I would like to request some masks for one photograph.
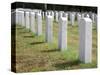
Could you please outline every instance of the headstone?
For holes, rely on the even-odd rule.
[[[65,17],[62,16],[59,20],[59,29],[58,42],[58,46],[61,51],[62,49],[62,51],[67,49],[67,16]]]
[[[45,18],[47,15],[47,10],[45,13]]]
[[[82,13],[82,17],[83,19],[85,14],[83,13]]]
[[[95,17],[94,13],[92,13],[91,17],[92,19],[93,24],[94,22],[94,15]]]
[[[11,21],[12,19],[11,23],[14,24],[19,25],[23,25],[23,11],[21,11],[18,9],[14,10],[11,12]]]
[[[31,15],[30,17],[31,19],[30,18],[31,22],[31,30],[34,34],[35,32],[35,12],[31,12],[30,15]]]
[[[94,21],[97,28],[97,14],[95,14]]]
[[[80,20],[79,31],[80,38],[79,51],[79,57],[80,61],[84,62],[85,63],[91,63],[92,61],[92,22],[90,18],[83,18]]]
[[[22,15],[21,11],[18,10],[17,13],[18,11],[18,25],[22,25]]]
[[[81,15],[79,14],[77,14],[77,18],[78,24],[78,26],[81,18]]]
[[[55,12],[51,11],[51,15],[52,15],[54,21],[54,13]]]
[[[88,13],[86,12],[84,12],[84,17],[87,17]]]
[[[37,15],[37,34],[38,36],[42,35],[42,17],[41,12],[38,12]]]
[[[25,26],[25,15],[24,10],[26,9],[21,8],[16,9],[19,11],[19,17],[18,15],[19,20],[19,24],[22,26]]]
[[[65,11],[60,11],[58,15],[58,19],[60,19],[62,16],[64,12]]]
[[[68,22],[68,13],[64,13],[63,16],[64,18],[65,16]]]
[[[51,43],[53,42],[53,26],[52,28],[53,22],[53,16],[51,15],[47,15],[46,18],[46,42]]]
[[[70,20],[72,27],[74,25],[75,17],[75,13],[70,13]]]
[[[19,18],[18,11],[19,10],[15,10],[16,16],[15,15],[16,19],[16,25],[19,25],[19,21],[18,18],[19,20],[18,16]]]
[[[42,12],[42,17],[44,20],[44,12]]]
[[[31,28],[30,27],[30,13],[31,12],[27,11],[25,13],[25,24],[27,29]]]
[[[58,12],[56,12],[56,17],[55,15],[56,19],[56,22],[58,22]]]
[[[51,11],[47,11],[47,15],[51,15],[52,14]]]
[[[25,26],[25,20],[24,11],[21,11],[22,19],[22,26]]]

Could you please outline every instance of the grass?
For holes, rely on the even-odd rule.
[[[75,22],[75,26],[71,26],[69,22],[68,24],[68,28],[67,28],[68,30],[67,35],[68,43],[67,41],[68,46],[67,50],[66,50],[62,52],[58,49],[58,27],[59,29],[58,23],[54,21],[53,26],[53,33],[54,39],[53,43],[49,44],[45,42],[45,21],[43,21],[43,35],[41,36],[35,36],[37,35],[26,29],[26,28],[19,25],[16,26],[16,72],[30,72],[45,71],[62,70],[78,69],[89,68],[96,68],[97,66],[97,34],[96,29],[93,29],[93,41],[92,54],[93,52],[92,57],[92,63],[90,64],[85,64],[79,61],[78,57],[79,53],[78,55],[79,45],[79,36],[77,22]]]

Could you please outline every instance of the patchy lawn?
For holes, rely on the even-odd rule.
[[[68,41],[67,45],[68,43],[68,49],[66,51],[62,52],[58,49],[58,23],[54,21],[53,25],[54,41],[54,42],[49,44],[45,42],[45,21],[43,21],[43,35],[41,36],[35,36],[37,35],[28,30],[24,27],[18,26],[17,24],[16,29],[16,72],[30,72],[45,71],[62,70],[78,69],[87,68],[96,68],[97,66],[97,33],[95,27],[93,29],[93,45],[92,49],[93,53],[92,58],[92,63],[90,64],[86,64],[82,63],[78,60],[79,41],[79,34],[77,22],[75,22],[75,26],[71,26],[69,22],[68,25],[68,32],[67,37]]]

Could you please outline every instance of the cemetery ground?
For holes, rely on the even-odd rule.
[[[45,40],[45,25],[45,21],[43,21],[43,35],[39,36],[37,36],[33,33],[24,27],[20,26],[21,25],[16,25],[16,72],[29,72],[46,71],[63,70],[80,69],[92,68],[96,68],[97,66],[97,34],[96,29],[97,28],[93,27],[92,34],[92,63],[86,64],[83,63],[79,61],[78,57],[79,53],[79,34],[77,22],[75,20],[75,25],[73,26],[70,25],[70,23],[68,23],[67,29],[67,50],[63,51],[60,51],[58,48],[58,31],[59,27],[58,23],[54,21],[53,24],[53,33],[54,39],[53,43],[46,43]]]

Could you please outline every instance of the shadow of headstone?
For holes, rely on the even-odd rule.
[[[54,64],[54,66],[58,69],[64,69],[69,67],[76,66],[80,64],[80,61],[78,60],[73,60],[67,61],[67,60],[64,62],[62,62]]]

